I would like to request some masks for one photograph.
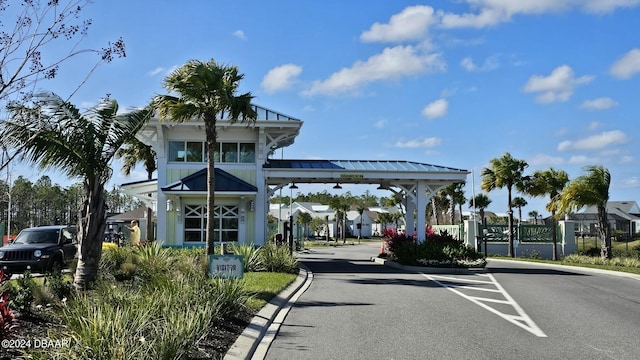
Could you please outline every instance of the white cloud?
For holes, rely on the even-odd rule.
[[[288,89],[293,85],[297,77],[302,71],[302,67],[292,64],[285,64],[271,69],[264,77],[261,83],[261,86],[266,92],[271,93]]]
[[[387,123],[387,120],[382,119],[377,121],[373,124],[374,128],[381,129],[385,127]]]
[[[588,157],[584,155],[577,155],[575,156],[571,156],[569,160],[569,164],[576,165],[596,164],[601,162],[599,158],[595,157]]]
[[[349,68],[344,68],[332,74],[328,79],[321,81],[314,81],[311,87],[302,93],[306,95],[314,95],[319,94],[336,95],[355,91],[362,86],[375,81],[394,79],[407,76],[430,72],[444,71],[446,67],[439,54],[429,53],[422,53],[414,46],[397,46],[390,48],[385,48],[382,53],[375,55],[364,61],[358,61]]]
[[[441,17],[442,26],[446,28],[452,28],[469,27],[480,28],[492,26],[512,20],[513,16],[518,15],[528,15],[548,13],[556,13],[574,10],[576,9],[590,13],[602,14],[612,12],[619,8],[636,6],[640,4],[640,0],[516,0],[465,0],[471,6],[471,12],[462,14],[446,13],[440,11],[436,14]]]
[[[246,40],[247,38],[245,34],[242,30],[237,30],[233,32],[233,35],[238,38],[242,40]]]
[[[398,140],[394,145],[394,147],[403,148],[430,148],[435,147],[441,144],[442,140],[436,137],[424,138],[420,137],[415,139],[406,140],[402,139]]]
[[[640,72],[640,49],[637,48],[630,51],[612,65],[610,72],[613,76],[622,79],[628,79]]]
[[[561,165],[565,163],[564,159],[561,157],[556,157],[544,154],[538,154],[533,157],[526,162],[531,166],[540,166],[544,167]]]
[[[471,72],[475,72],[490,71],[499,68],[500,64],[498,57],[498,55],[487,57],[484,62],[481,66],[476,65],[471,57],[467,57],[462,60],[460,64],[466,71]]]
[[[578,85],[586,84],[593,80],[593,76],[584,76],[576,78],[573,69],[567,65],[562,65],[552,71],[549,76],[533,75],[524,86],[523,91],[531,93],[538,93],[537,101],[541,103],[549,103],[559,101],[567,101],[571,96]]]
[[[591,121],[587,127],[590,130],[594,130],[602,126],[602,123],[601,123],[597,121]]]
[[[166,69],[162,67],[158,67],[148,72],[147,74],[152,77],[161,73]]]
[[[598,150],[613,145],[618,145],[627,143],[629,140],[624,132],[617,130],[613,130],[594,135],[578,141],[563,141],[558,146],[558,151],[579,150]]]
[[[640,177],[634,176],[633,177],[627,178],[620,181],[621,187],[626,188],[633,188],[640,187]]]
[[[434,10],[431,6],[418,5],[407,7],[399,13],[392,16],[387,24],[375,23],[366,31],[361,34],[360,39],[365,42],[398,42],[422,39],[427,35],[429,27],[437,23],[438,19],[434,17]]]
[[[447,114],[448,108],[448,101],[445,99],[439,99],[425,106],[422,111],[422,115],[430,119],[441,117]]]
[[[603,110],[611,108],[617,106],[619,102],[617,102],[612,99],[608,97],[604,97],[591,100],[587,100],[582,103],[579,107],[591,110]]]
[[[624,155],[626,156],[622,156],[619,160],[619,163],[624,164],[630,163],[634,161],[634,157],[628,155]]]

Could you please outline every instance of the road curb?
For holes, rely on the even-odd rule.
[[[397,269],[408,271],[424,273],[429,274],[465,274],[484,273],[486,269],[484,268],[446,268],[430,267],[410,266],[406,266],[390,260],[382,258],[376,257],[371,257],[370,260],[374,262],[379,264]]]
[[[292,283],[262,308],[254,317],[223,358],[225,360],[241,360],[252,359],[260,343],[279,312],[289,301],[292,297],[309,279],[309,272],[301,266],[298,276]]]

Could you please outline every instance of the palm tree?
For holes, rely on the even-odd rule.
[[[157,154],[150,145],[146,145],[138,139],[134,137],[132,138],[122,147],[116,151],[116,158],[121,158],[123,161],[122,171],[125,175],[129,176],[131,172],[139,162],[142,162],[147,173],[147,179],[152,180],[154,171],[157,170]],[[147,237],[147,241],[153,240],[153,225],[152,221],[153,217],[153,210],[151,207],[147,207],[147,227],[146,231]]]
[[[296,221],[298,224],[302,224],[304,227],[304,237],[308,236],[308,225],[312,222],[313,218],[309,213],[303,211],[297,216]]]
[[[462,206],[463,205],[465,204],[467,200],[465,196],[464,197],[464,192],[463,187],[465,183],[463,182],[461,187],[454,193],[453,202],[458,205],[459,209],[460,223],[461,225],[463,223]]]
[[[474,207],[478,209],[479,209],[479,213],[482,224],[486,223],[485,222],[485,209],[490,205],[492,201],[486,194],[482,193],[477,195],[471,200],[470,199],[469,205],[472,209]]]
[[[537,224],[537,219],[539,214],[538,211],[534,210],[532,212],[531,210],[528,214],[529,217],[534,220],[534,224],[538,225]]]
[[[512,207],[514,207],[518,209],[518,222],[519,226],[522,221],[522,208],[526,206],[528,203],[525,198],[520,197],[516,197],[512,199]]]
[[[102,244],[106,224],[105,185],[112,175],[110,164],[117,150],[140,130],[152,115],[152,108],[147,108],[122,115],[117,115],[118,105],[114,99],[106,98],[83,114],[73,105],[52,93],[42,93],[35,95],[33,106],[25,105],[13,105],[8,108],[11,114],[11,120],[5,122],[0,134],[0,143],[9,148],[20,148],[24,159],[43,168],[54,167],[71,178],[80,178],[83,184],[84,196],[78,224],[79,256],[74,281],[76,288],[81,289],[96,278],[102,251]]]
[[[552,231],[553,246],[552,253],[552,260],[557,260],[557,241],[556,218],[556,213],[561,194],[563,190],[569,181],[569,176],[564,170],[555,170],[552,168],[547,169],[549,170],[536,171],[529,177],[525,178],[525,184],[526,192],[533,196],[543,197],[541,196],[549,195],[549,202],[546,206],[546,209],[551,212],[553,224]]]
[[[378,220],[383,226],[383,233],[387,226],[388,224],[393,222],[393,220],[391,214],[387,212],[383,212],[378,214]]]
[[[450,202],[446,195],[446,191],[440,190],[432,197],[430,203],[432,207],[435,225],[439,225],[442,217],[443,219],[443,210],[450,206]],[[444,219],[441,220],[444,222]]]
[[[611,181],[610,171],[601,165],[596,166],[588,166],[583,169],[587,174],[577,178],[569,183],[565,188],[560,197],[557,208],[559,215],[563,215],[586,206],[596,206],[598,215],[598,233],[601,243],[601,255],[602,259],[610,259],[612,255],[607,218],[607,204],[609,197],[609,189]]]
[[[218,118],[232,122],[255,121],[257,114],[251,104],[253,97],[249,92],[236,97],[236,93],[240,82],[244,77],[235,66],[220,65],[213,60],[206,62],[191,60],[168,75],[164,80],[164,86],[170,94],[175,94],[179,96],[167,95],[157,96],[154,100],[161,120],[169,120],[177,122],[198,121],[204,121],[205,127],[208,167],[207,218],[206,241],[206,252],[209,256],[214,253],[214,235],[216,230],[214,218],[215,210],[215,159],[214,155],[217,149],[217,134],[216,123]]]
[[[514,257],[513,238],[513,221],[512,198],[512,191],[513,185],[520,189],[523,187],[523,171],[529,165],[523,160],[519,160],[512,157],[510,153],[505,153],[501,158],[495,158],[490,160],[490,168],[483,168],[481,176],[482,176],[481,188],[488,192],[498,188],[506,187],[508,192],[508,256]]]
[[[359,232],[358,239],[360,240],[362,237],[363,217],[363,215],[365,211],[367,208],[363,205],[358,205],[357,208],[357,210],[359,214]]]
[[[443,191],[449,199],[450,215],[451,225],[455,225],[455,205],[461,203],[463,204],[467,201],[464,197],[464,192],[463,188],[466,183],[464,182],[460,182],[458,183],[453,183],[446,187]],[[461,223],[462,221],[462,212],[460,212]]]

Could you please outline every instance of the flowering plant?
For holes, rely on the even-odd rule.
[[[8,333],[14,328],[15,324],[13,324],[14,320],[13,312],[9,308],[9,290],[4,290],[0,292],[0,338],[6,338]],[[4,284],[10,277],[0,268],[0,285]]]
[[[452,235],[445,231],[436,234],[429,225],[425,231],[425,241],[418,243],[415,236],[409,236],[404,232],[399,232],[394,229],[387,229],[382,233],[385,237],[385,247],[388,252],[383,255],[392,258],[398,262],[407,265],[429,266],[436,267],[484,267],[486,264],[486,258],[471,248],[466,246],[463,241],[455,239]]]

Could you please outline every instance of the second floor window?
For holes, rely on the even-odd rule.
[[[225,142],[219,142],[217,150],[214,155],[214,161],[224,163],[255,163],[255,143]],[[168,160],[171,162],[207,162],[205,142],[175,141],[169,141],[169,147]]]

